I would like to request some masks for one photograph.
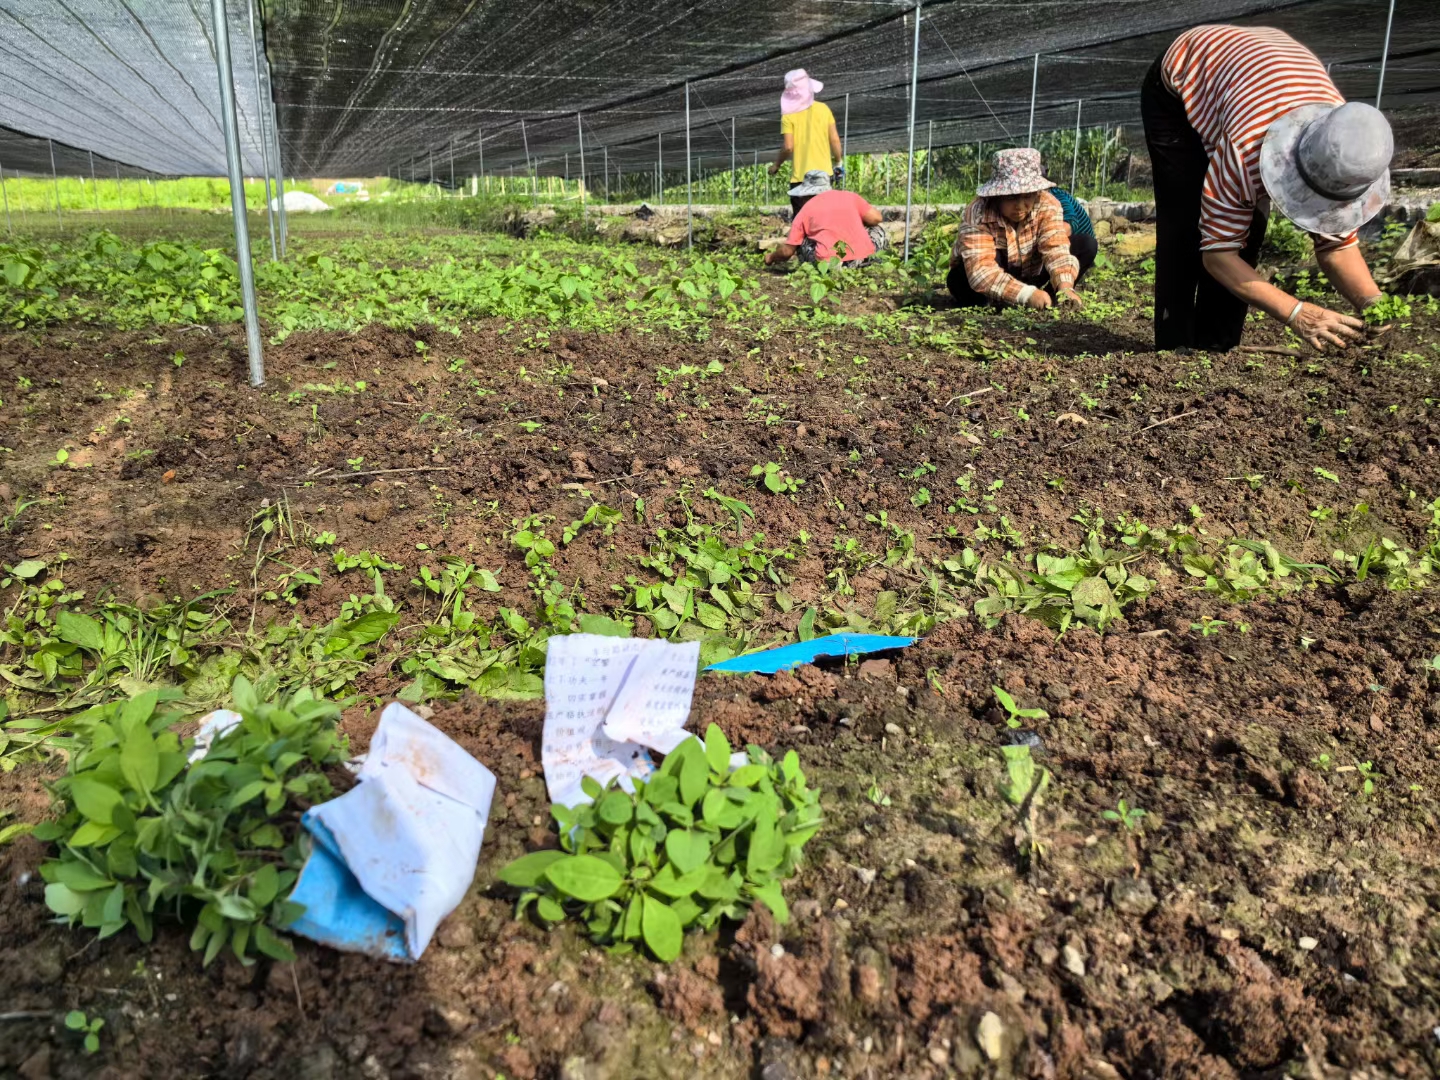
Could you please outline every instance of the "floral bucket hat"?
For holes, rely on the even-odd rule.
[[[1044,176],[1041,154],[1038,150],[1029,148],[999,150],[994,157],[992,177],[978,188],[976,193],[978,197],[991,197],[1027,194],[1040,192],[1056,186]]]

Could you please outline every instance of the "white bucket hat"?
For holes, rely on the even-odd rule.
[[[1394,147],[1390,126],[1381,112],[1364,103],[1352,102],[1341,105],[1311,104],[1291,110],[1270,125],[1261,148],[1260,163],[1263,185],[1280,211],[1297,226],[1312,233],[1335,236],[1347,235],[1378,214],[1386,203],[1390,188],[1389,167]]]
[[[795,197],[813,196],[831,190],[829,175],[822,170],[811,170],[806,173],[802,181],[789,189],[788,194]]]

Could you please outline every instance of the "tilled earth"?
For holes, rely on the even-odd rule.
[[[1440,676],[1423,665],[1440,650],[1435,592],[1390,592],[1374,579],[1230,607],[1172,574],[1105,636],[1009,617],[991,631],[972,618],[945,623],[903,653],[771,677],[701,677],[691,726],[719,723],[734,741],[795,748],[824,795],[827,822],[787,893],[796,919],[783,928],[757,913],[741,927],[693,937],[674,966],[605,954],[574,933],[514,922],[496,868],[547,838],[538,702],[437,701],[434,720],[501,778],[475,888],[419,965],[399,968],[298,943],[297,963],[201,967],[177,927],[143,947],[126,933],[100,943],[49,922],[36,869],[44,850],[28,837],[0,849],[0,1076],[295,1077],[1025,1077],[1428,1076],[1440,1071],[1440,865],[1434,794],[1440,782]],[[233,327],[123,335],[82,329],[0,339],[2,504],[42,496],[0,539],[0,562],[68,553],[67,584],[136,601],[232,586],[231,621],[287,619],[291,609],[258,599],[244,537],[263,500],[285,503],[296,521],[407,565],[449,554],[501,571],[494,605],[529,603],[523,567],[504,539],[525,514],[578,518],[589,493],[627,512],[612,537],[586,531],[555,563],[601,611],[658,526],[686,521],[680,497],[712,486],[748,501],[772,546],[811,536],[795,568],[797,609],[760,630],[793,630],[802,605],[823,599],[837,536],[883,552],[879,514],[915,535],[924,558],[955,553],[977,523],[1004,520],[1030,545],[1075,546],[1096,518],[1195,523],[1213,537],[1264,537],[1309,562],[1370,532],[1421,545],[1440,486],[1434,319],[1419,318],[1368,347],[1327,359],[1264,353],[1156,357],[1137,316],[1102,324],[937,312],[889,340],[846,326],[755,338],[720,324],[700,343],[638,327],[598,336],[484,326],[462,336],[372,328],[355,335],[301,334],[270,350],[267,388],[244,388],[243,340]],[[1013,811],[996,794],[1007,731],[990,686],[1044,710],[1036,756],[1055,777],[1035,821],[1043,856],[1022,858]],[[407,681],[384,660],[365,676],[344,724],[363,750],[377,704]],[[37,820],[50,765],[27,764],[0,778],[0,808]],[[332,618],[353,584],[332,576],[294,609],[307,620]],[[793,499],[757,492],[749,472],[769,460],[805,482]],[[107,1021],[93,1058],[58,1021],[72,1007]],[[878,565],[853,581],[857,608],[905,581]],[[1121,798],[1148,811],[1136,833],[1101,818]],[[979,518],[945,507],[991,492]],[[1278,346],[1273,327],[1256,324],[1252,344]]]

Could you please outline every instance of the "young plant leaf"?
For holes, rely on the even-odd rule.
[[[608,862],[593,855],[574,855],[557,860],[545,868],[544,875],[547,881],[563,894],[580,901],[590,903],[608,898],[618,890],[623,881],[621,874]]]

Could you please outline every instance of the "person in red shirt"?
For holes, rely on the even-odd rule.
[[[804,182],[791,190],[791,195],[806,199],[795,215],[787,239],[765,255],[765,265],[772,265],[798,256],[802,262],[823,262],[839,254],[845,266],[857,266],[888,245],[888,239],[881,225],[882,214],[856,193],[831,189],[828,175],[818,170],[806,174]]]
[[[1206,25],[1186,30],[1152,66],[1141,88],[1141,111],[1153,166],[1157,221],[1155,331],[1156,349],[1197,348],[1221,352],[1239,345],[1249,306],[1255,306],[1293,329],[1314,348],[1345,345],[1360,337],[1361,320],[1291,297],[1255,271],[1271,205],[1314,238],[1317,262],[1330,282],[1359,312],[1382,296],[1357,246],[1356,230],[1382,210],[1388,195],[1393,136],[1384,116],[1366,103],[1346,102],[1315,55],[1288,34],[1274,28]]]

